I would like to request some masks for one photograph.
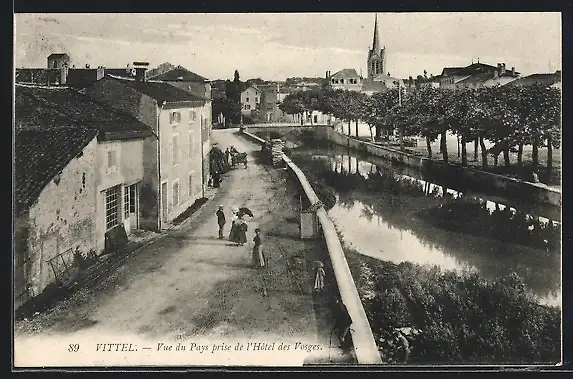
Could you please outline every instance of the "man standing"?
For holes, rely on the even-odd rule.
[[[218,233],[218,237],[219,239],[223,239],[223,232],[224,226],[226,222],[225,215],[223,211],[223,205],[219,205],[219,207],[216,213],[218,222],[218,228],[219,226]]]

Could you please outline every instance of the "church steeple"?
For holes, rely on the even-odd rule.
[[[375,53],[377,53],[381,50],[380,47],[380,42],[377,23],[377,13],[375,16],[374,32],[373,36],[372,49]]]
[[[377,20],[377,14],[375,14],[375,20],[373,37],[372,46],[368,53],[367,66],[368,78],[371,79],[385,72],[385,59],[386,61],[385,52],[385,47],[383,48],[380,47],[380,41]]]

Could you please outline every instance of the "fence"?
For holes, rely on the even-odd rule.
[[[353,323],[350,331],[356,358],[359,364],[382,364],[381,358],[368,320],[361,301],[343,250],[334,226],[327,213],[323,207],[319,207],[316,213],[323,236],[325,241],[341,299],[347,308]],[[282,158],[288,168],[297,178],[311,205],[315,205],[319,200],[303,172],[283,153]],[[259,143],[264,144],[264,140],[243,130],[243,134]]]

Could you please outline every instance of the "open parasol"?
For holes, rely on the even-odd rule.
[[[245,207],[240,207],[237,213],[238,218],[239,217],[243,217],[241,216],[247,215],[251,217],[255,217],[254,216],[252,212],[249,208]]]

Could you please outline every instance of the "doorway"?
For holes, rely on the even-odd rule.
[[[130,185],[124,187],[124,227],[128,235],[135,229],[139,228],[138,211],[138,188],[137,183]]]
[[[167,181],[166,181],[162,183],[161,188],[161,222],[167,222],[168,214],[168,185]]]

